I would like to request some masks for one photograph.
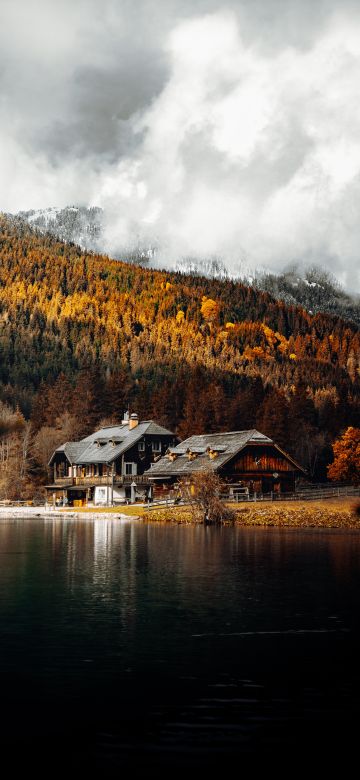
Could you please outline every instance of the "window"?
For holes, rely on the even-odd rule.
[[[137,463],[135,462],[127,462],[125,461],[123,465],[123,475],[128,476],[136,476],[137,474]]]
[[[143,440],[138,442],[138,448],[139,452],[144,452],[145,450],[145,441]]]
[[[152,444],[152,451],[155,452],[161,452],[161,442],[159,441],[153,441]]]

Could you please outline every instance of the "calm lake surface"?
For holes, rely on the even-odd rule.
[[[94,767],[104,771],[132,767],[191,767],[224,766],[236,757],[273,757],[289,751],[300,757],[306,751],[350,750],[358,727],[354,714],[359,707],[360,659],[359,653],[360,533],[349,531],[176,526],[100,520],[89,521],[0,518],[0,661],[2,732],[2,755],[12,756],[13,763],[40,762],[50,755],[54,765]]]

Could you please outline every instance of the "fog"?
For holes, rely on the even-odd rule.
[[[360,290],[359,238],[360,175],[360,109],[357,92],[360,81],[360,17],[356,3],[277,0],[226,2],[199,1],[77,2],[42,0],[1,0],[0,29],[0,208],[5,211],[77,204],[103,206],[106,216],[104,249],[112,255],[122,246],[157,246],[158,264],[172,266],[185,256],[220,256],[230,271],[263,267],[278,271],[295,262],[324,265],[348,288]]]

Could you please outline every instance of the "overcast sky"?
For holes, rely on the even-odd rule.
[[[0,0],[0,209],[8,211],[75,204],[103,206],[107,211],[106,248],[109,253],[122,244],[157,243],[164,263],[170,264],[183,255],[221,255],[233,269],[241,261],[250,267],[265,266],[277,270],[296,261],[321,264],[332,270],[347,287],[360,290],[360,2],[343,0],[147,0]]]

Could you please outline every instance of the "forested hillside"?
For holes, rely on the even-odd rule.
[[[333,276],[323,269],[316,267],[308,268],[303,271],[296,267],[279,275],[269,274],[259,275],[253,282],[257,289],[268,292],[276,298],[281,300],[290,305],[301,305],[311,313],[325,312],[354,322],[360,326],[360,296],[352,296],[344,291]]]
[[[192,433],[250,428],[255,426],[292,452],[318,478],[325,474],[325,465],[329,462],[331,441],[348,425],[360,425],[359,384],[360,336],[356,326],[327,314],[311,315],[299,307],[275,300],[268,294],[232,281],[161,272],[82,252],[80,248],[34,232],[26,223],[0,217],[0,344],[1,348],[0,383],[1,417],[16,423],[23,414],[32,459],[28,471],[41,474],[52,444],[88,433],[105,418],[120,418],[127,405],[144,419],[153,418],[184,437]],[[9,433],[15,442],[19,432]]]
[[[276,299],[282,300],[289,305],[300,305],[311,313],[326,312],[360,324],[360,296],[347,293],[330,273],[324,269],[316,266],[305,268],[295,265],[282,273],[258,272],[254,274],[240,262],[230,273],[221,257],[184,256],[177,260],[175,269],[190,275],[202,275],[207,277],[225,279],[238,274],[244,283],[271,294]],[[71,206],[64,208],[50,208],[20,212],[16,215],[42,233],[48,233],[61,240],[78,244],[85,251],[102,252],[105,245],[105,233],[106,217],[103,210],[98,207]],[[117,249],[115,258],[146,266],[156,263],[157,246],[133,246],[132,250],[122,247]],[[175,267],[170,257],[169,267]],[[246,274],[250,276],[249,281],[245,279]]]

